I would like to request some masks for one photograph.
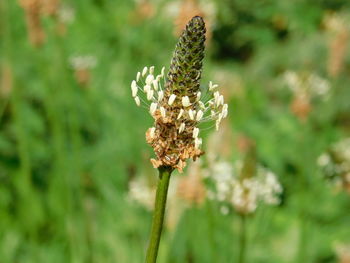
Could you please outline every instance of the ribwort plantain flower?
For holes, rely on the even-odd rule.
[[[216,130],[218,130],[221,120],[227,116],[228,110],[228,105],[224,103],[224,97],[217,91],[218,85],[209,82],[207,89],[202,93],[200,86],[200,82],[202,71],[202,61],[204,57],[205,27],[204,20],[200,17],[196,16],[191,19],[179,39],[174,52],[169,72],[165,76],[165,68],[163,67],[157,76],[154,67],[144,67],[142,71],[138,72],[135,80],[132,81],[131,86],[132,95],[137,105],[146,107],[154,119],[154,126],[148,129],[146,133],[146,140],[153,148],[156,155],[156,159],[151,159],[152,164],[156,168],[164,166],[176,169],[181,173],[185,166],[187,158],[195,160],[204,153],[201,149],[202,139],[200,136],[200,123],[215,121]]]
[[[187,158],[195,160],[204,153],[201,149],[202,141],[200,134],[200,124],[206,122],[214,120],[217,130],[222,119],[227,117],[228,107],[224,102],[223,96],[216,90],[218,86],[210,82],[205,92],[207,96],[203,96],[200,87],[200,82],[202,71],[202,61],[204,57],[205,27],[202,17],[196,16],[191,19],[180,37],[175,49],[167,76],[164,67],[156,75],[154,66],[146,67],[136,75],[136,79],[132,81],[131,86],[132,96],[138,106],[144,106],[150,113],[154,120],[154,125],[146,131],[146,140],[154,150],[156,158],[151,160],[154,167],[158,168],[159,176],[150,238],[146,258],[146,263],[156,263],[164,218],[167,195],[171,174],[175,168],[181,173],[185,166]]]

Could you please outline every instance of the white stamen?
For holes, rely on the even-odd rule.
[[[175,100],[176,99],[176,95],[175,94],[171,94],[171,95],[168,100],[168,105],[171,106]]]
[[[133,80],[131,84],[132,96],[135,97],[137,96],[138,88],[135,80]]]
[[[150,112],[152,116],[155,112],[157,108],[157,105],[159,104],[155,103],[151,103],[150,108]]]
[[[221,113],[218,115],[218,119],[217,119],[220,123],[223,117],[223,114]]]
[[[154,73],[154,66],[151,66],[149,70],[149,73],[152,74]]]
[[[179,133],[182,133],[184,131],[185,127],[185,123],[181,123],[181,124],[179,128]]]
[[[201,96],[201,92],[199,92],[198,91],[196,100],[199,101]]]
[[[220,121],[218,119],[216,122],[216,131],[218,131],[220,123]]]
[[[216,89],[218,86],[217,84],[216,84],[212,86],[212,90]]]
[[[146,67],[144,67],[142,72],[142,76],[143,78],[146,74],[148,70],[148,68]]]
[[[219,126],[222,119],[222,115],[220,112],[218,119],[216,121],[216,132],[219,128]]]
[[[198,103],[201,109],[204,110],[206,109],[205,104],[201,101],[198,102]]]
[[[149,85],[145,85],[143,89],[144,92],[147,93],[149,93],[147,92],[152,89],[151,88]]]
[[[140,107],[140,99],[137,95],[134,99],[138,107],[139,105]]]
[[[149,134],[151,139],[153,139],[155,136],[155,127],[151,127],[153,128],[150,128],[150,130]]]
[[[211,80],[209,83],[209,91],[212,91],[218,87],[218,86],[216,83],[214,86]]]
[[[164,118],[166,117],[166,111],[164,107],[160,107],[161,116]]]
[[[185,107],[187,107],[191,105],[190,101],[188,96],[184,96],[183,98],[182,96],[182,105]]]
[[[224,100],[223,95],[221,95],[218,97],[217,104],[217,108],[219,105],[223,105],[224,104]]]
[[[154,79],[154,76],[151,74],[149,74],[146,79],[145,81],[147,85],[151,85]]]
[[[226,104],[224,104],[222,110],[222,117],[225,118],[227,117],[228,113],[228,105]]]
[[[154,87],[154,91],[155,89],[157,92],[158,88],[158,82],[156,78],[154,81],[153,79],[153,83],[152,81]]]
[[[154,93],[154,91],[152,90],[148,90],[147,95],[147,100],[152,100]]]
[[[219,92],[215,92],[214,95],[214,102],[217,107],[220,105],[220,96]]]
[[[141,73],[139,72],[137,72],[136,81],[137,83],[140,79]]]
[[[216,97],[214,103],[216,106],[217,108],[219,105],[219,97]]]
[[[201,72],[199,71],[195,79],[195,80],[199,80],[201,76]]]
[[[216,113],[214,112],[216,111],[211,110],[211,116],[213,119]]]
[[[202,144],[202,139],[200,138],[195,138],[195,148],[198,149],[199,149],[199,148]]]
[[[193,138],[197,138],[199,133],[199,128],[195,127],[193,130]]]
[[[226,109],[225,108],[222,112],[222,118],[226,118],[228,114],[228,110]]]
[[[178,115],[177,119],[180,119],[183,115],[184,111],[185,110],[181,109]]]
[[[196,115],[196,120],[199,121],[202,119],[203,115],[203,111],[199,110]]]
[[[163,91],[159,91],[158,94],[158,101],[160,102],[163,98],[164,96],[164,92]]]
[[[214,100],[216,101],[220,95],[221,94],[217,91],[213,94],[214,96]]]
[[[165,67],[162,67],[161,72],[161,76],[164,77],[165,71]]]
[[[190,109],[188,112],[188,114],[191,120],[195,120],[194,119],[196,112]]]

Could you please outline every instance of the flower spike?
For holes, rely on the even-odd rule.
[[[157,168],[167,167],[173,169],[177,169],[181,172],[185,166],[187,158],[195,160],[204,153],[201,149],[202,140],[199,136],[200,132],[200,124],[211,121],[215,122],[216,129],[219,128],[221,120],[227,116],[228,112],[228,106],[224,102],[224,98],[218,91],[218,85],[210,81],[206,90],[200,90],[200,80],[202,72],[202,61],[204,57],[205,27],[204,20],[200,17],[196,16],[190,20],[178,41],[171,62],[170,68],[167,75],[164,66],[158,73],[154,66],[146,67],[137,74],[136,81],[132,81],[131,88],[136,104],[140,106],[141,102],[145,104],[154,120],[154,125],[146,133],[146,140],[153,148],[157,158],[151,160],[154,167]]]

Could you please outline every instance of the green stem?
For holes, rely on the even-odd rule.
[[[240,214],[241,224],[240,232],[239,247],[239,255],[238,262],[241,263],[245,263],[246,261],[245,257],[246,253],[247,239],[247,231],[246,220],[247,220],[246,216],[242,214],[241,216]]]
[[[299,233],[299,239],[298,250],[296,260],[296,262],[306,262],[307,258],[307,254],[308,234],[308,226],[304,211],[301,211],[299,217],[300,226]]]
[[[216,247],[216,242],[214,232],[215,225],[212,208],[211,201],[209,200],[206,201],[207,214],[209,231],[208,230],[208,235],[211,245],[211,262],[215,262],[215,258],[217,260],[219,259]]]
[[[163,224],[166,204],[168,188],[171,174],[173,168],[164,166],[159,168],[159,180],[156,194],[155,207],[152,224],[150,239],[146,257],[146,263],[155,263],[157,258],[158,251],[161,235]]]

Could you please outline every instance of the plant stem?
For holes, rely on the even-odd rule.
[[[309,231],[310,227],[308,219],[305,205],[305,201],[300,203],[302,204],[301,205],[299,213],[299,240],[297,253],[295,262],[307,262],[308,260],[308,246],[309,242],[308,240],[310,235]],[[305,193],[301,195],[305,198]],[[303,199],[306,200],[308,199]]]
[[[304,260],[306,257],[306,242],[307,238],[306,231],[306,226],[305,217],[304,219],[302,214],[300,217],[300,221],[299,238],[298,251],[297,255],[296,262],[304,262],[299,260]]]
[[[157,258],[159,245],[160,241],[163,224],[166,204],[168,188],[171,174],[173,169],[170,167],[163,166],[158,169],[159,171],[159,180],[157,188],[155,204],[150,239],[146,257],[146,263],[155,263]]]
[[[246,221],[247,219],[245,215],[243,214],[240,215],[241,223],[240,233],[239,246],[239,255],[238,262],[241,263],[245,263],[246,246],[247,244],[247,232]]]
[[[208,200],[206,202],[206,207],[208,222],[208,229],[209,227],[208,235],[211,245],[211,262],[215,262],[215,258],[217,260],[219,259],[216,247],[216,242],[214,233],[215,223],[215,219],[213,216],[213,214],[211,202],[212,201]]]

